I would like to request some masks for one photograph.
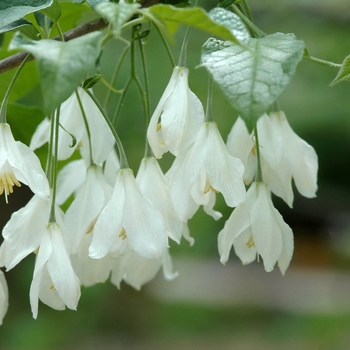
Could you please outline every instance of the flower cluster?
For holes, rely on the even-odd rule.
[[[169,239],[179,243],[183,237],[193,245],[194,241],[189,232],[188,221],[200,206],[217,221],[222,215],[214,209],[217,194],[221,193],[227,205],[235,209],[219,234],[218,245],[222,264],[227,261],[232,247],[245,265],[261,255],[266,271],[272,271],[276,263],[284,274],[293,254],[293,232],[274,207],[271,198],[271,192],[282,198],[291,206],[294,199],[291,184],[293,178],[299,192],[306,197],[314,197],[316,192],[317,158],[313,148],[295,134],[290,127],[282,111],[265,115],[258,120],[256,128],[260,143],[250,135],[242,119],[236,120],[226,146],[215,122],[206,118],[201,102],[188,87],[188,68],[175,66],[171,79],[150,120],[147,136],[153,154],[143,158],[136,176],[123,160],[126,155],[116,153],[114,146],[116,140],[119,152],[123,152],[103,114],[86,91],[80,88],[61,105],[56,135],[53,131],[54,120],[45,119],[38,127],[32,138],[30,148],[14,140],[8,124],[0,124],[0,193],[5,193],[5,199],[22,182],[30,187],[34,195],[25,207],[14,213],[2,231],[4,240],[0,249],[0,265],[10,270],[33,251],[36,255],[33,278],[30,290],[30,300],[33,316],[37,317],[39,300],[55,309],[76,309],[79,299],[81,286],[90,286],[108,279],[119,288],[122,281],[138,289],[153,278],[161,267],[166,279],[170,280],[176,277],[169,251]],[[50,157],[53,161],[69,159],[77,148],[82,158],[69,161],[56,176],[48,173],[49,182],[41,167],[40,161],[32,151],[48,142],[58,145],[50,148]],[[4,276],[0,270],[0,322],[7,310],[7,288]],[[176,158],[165,175],[157,160],[169,150]],[[70,206],[63,213],[62,206],[69,199]],[[53,173],[55,166],[48,169]]]

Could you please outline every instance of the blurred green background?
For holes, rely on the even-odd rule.
[[[301,349],[309,350],[348,349],[350,341],[350,187],[349,183],[350,167],[350,84],[344,83],[329,88],[337,70],[302,60],[291,83],[278,101],[294,130],[317,150],[320,165],[318,198],[311,200],[296,195],[293,211],[275,197],[273,201],[295,233],[295,254],[285,278],[277,271],[267,274],[259,263],[243,267],[233,253],[227,266],[220,265],[216,242],[218,233],[231,212],[218,197],[217,209],[225,215],[217,222],[199,211],[190,223],[191,234],[197,241],[192,248],[185,241],[179,246],[173,244],[171,251],[179,277],[172,282],[165,282],[161,274],[139,293],[123,283],[120,291],[109,283],[82,289],[82,296],[77,312],[69,310],[57,312],[40,303],[38,321],[31,318],[28,293],[33,271],[34,257],[29,257],[6,275],[10,292],[10,306],[0,330],[0,349],[236,349],[240,350]],[[250,0],[251,7],[256,24],[267,33],[281,32],[294,34],[305,42],[310,55],[339,63],[350,53],[350,8],[348,0],[279,0]],[[145,127],[138,93],[133,87],[126,99],[117,125],[131,166],[136,172],[143,154]],[[21,131],[34,128],[44,116],[35,105],[40,103],[40,92],[35,80],[27,80],[25,74],[20,80],[22,92],[12,98],[13,102],[30,103],[33,107],[18,114],[18,107],[10,106],[8,118],[18,139],[28,144],[30,139]],[[153,111],[171,74],[171,67],[157,34],[152,32],[148,38],[146,47]],[[190,38],[188,63],[191,87],[204,104],[206,96],[207,75],[203,68],[195,69],[200,59],[200,47],[207,38],[206,34],[194,30]],[[219,90],[214,88],[214,116],[225,140],[237,116]],[[1,201],[1,221],[3,226],[13,211],[21,207],[30,197],[29,191],[23,187],[10,196],[9,206]],[[108,81],[122,46],[109,44],[101,60],[101,71]],[[176,60],[184,32],[183,27],[177,35],[172,47]],[[8,72],[0,77],[1,93],[5,90],[13,72]],[[127,62],[115,86],[120,89],[128,73]],[[96,94],[102,101],[107,91],[100,82],[95,89]],[[161,163],[165,171],[169,167],[172,158],[166,155]],[[114,94],[109,111],[112,115],[118,98]],[[82,12],[82,22],[91,18],[91,14]],[[202,5],[208,9],[216,2],[206,1]],[[26,70],[36,69],[33,61]],[[26,94],[33,86],[34,92]]]

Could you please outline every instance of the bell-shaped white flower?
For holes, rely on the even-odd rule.
[[[5,315],[7,311],[9,302],[8,301],[8,289],[5,277],[2,271],[0,269],[0,325],[2,325],[2,322]]]
[[[176,170],[171,172],[171,196],[175,209],[182,220],[186,219],[188,215],[188,210],[191,205],[190,198],[194,199],[199,198],[199,193],[205,194],[210,191],[215,192],[221,192],[228,206],[234,207],[245,200],[245,187],[242,179],[244,170],[242,162],[229,154],[219,132],[215,122],[206,122],[202,124],[197,138],[193,145],[182,154],[178,158],[179,165],[175,165]],[[193,194],[197,191],[197,195]]]
[[[43,198],[47,198],[49,194],[49,185],[45,174],[41,166],[39,159],[29,147],[22,143],[14,140],[10,127],[7,123],[0,123],[0,195],[4,193],[6,201],[9,194],[12,194],[14,186],[21,186],[21,182],[29,186],[34,193]]]
[[[74,255],[77,251],[81,241],[88,232],[91,232],[99,214],[110,198],[113,190],[107,183],[104,177],[101,166],[90,166],[87,170],[85,181],[81,187],[77,192],[76,196],[66,212],[64,221],[70,242],[70,253]]]
[[[94,163],[100,165],[106,160],[114,145],[115,139],[99,109],[84,89],[79,87],[77,90],[85,113],[90,133],[91,140],[89,140],[81,108],[75,92],[65,101],[62,104],[60,110],[60,125],[63,126],[59,129],[58,150],[58,159],[63,160],[68,159],[76,149],[72,145],[73,140],[72,135],[74,136],[77,146],[79,146],[83,157],[89,165],[90,156],[89,151],[88,142],[91,142],[92,158]],[[32,138],[31,144],[31,148],[35,149],[49,141],[49,134],[50,123],[46,117],[38,127]]]
[[[8,271],[19,263],[24,258],[38,249],[45,233],[45,228],[48,221],[50,206],[49,199],[44,199],[36,195],[34,195],[28,203],[19,210],[13,213],[10,219],[5,226],[2,233],[4,240],[0,249],[0,265],[5,266]]]
[[[77,305],[80,297],[80,283],[72,267],[62,234],[61,226],[56,223],[49,223],[43,235],[37,255],[35,265],[33,278],[30,289],[30,301],[33,317],[37,319],[38,309],[38,300],[57,310],[63,310],[66,306],[71,309],[76,310]]]
[[[263,260],[265,270],[269,272],[273,270],[276,262],[283,275],[290,264],[293,252],[293,234],[291,229],[284,221],[282,217],[273,205],[269,188],[265,183],[259,183],[253,182],[248,190],[245,201],[235,208],[229,219],[227,220],[223,229],[219,234],[218,241],[218,247],[220,256],[220,260],[224,265],[228,259],[232,245],[236,253],[244,264],[248,264],[255,260],[258,254]]]
[[[283,112],[270,113],[270,116],[265,115],[258,120],[258,129],[261,154],[268,164],[267,168],[264,172],[264,164],[262,164],[264,181],[268,183],[273,193],[283,198],[288,205],[292,206],[294,196],[292,189],[291,182],[293,177],[297,190],[300,194],[308,198],[312,198],[316,197],[317,185],[318,158],[314,148],[307,143],[296,134],[290,126]],[[271,137],[271,130],[274,135],[281,135],[278,137]]]
[[[161,169],[157,161],[154,157],[149,157],[143,159],[136,177],[136,180],[139,185],[141,190],[145,197],[151,201],[161,213],[164,219],[168,235],[172,239],[180,244],[180,240],[185,231],[187,232],[186,228],[187,224],[180,220],[174,209],[170,195],[170,190],[168,182]]]
[[[118,171],[113,193],[111,198],[100,214],[94,227],[92,242],[89,251],[90,257],[97,259],[104,257],[109,252],[123,246],[124,239],[130,245],[132,249],[145,258],[156,259],[160,257],[167,246],[168,242],[164,220],[160,213],[150,201],[145,198],[136,182],[135,178],[131,169],[125,168]]]
[[[196,139],[200,126],[204,120],[204,111],[201,103],[194,93],[188,88],[188,78],[189,70],[184,67],[174,67],[173,73],[169,82],[151,118],[147,133],[149,143],[156,158],[161,158],[163,154],[169,150],[173,154],[177,156],[189,145]]]
[[[178,276],[178,272],[174,272],[171,257],[167,249],[166,248],[161,257],[157,259],[148,259],[141,256],[129,248],[121,255],[117,258],[113,270],[112,268],[111,282],[120,289],[120,283],[123,281],[137,290],[140,290],[142,286],[152,280],[157,274],[161,267],[163,268],[163,274],[166,279],[170,281]]]
[[[272,192],[283,199],[292,208],[294,197],[292,186],[292,179],[294,179],[295,184],[299,193],[308,198],[316,197],[317,185],[318,159],[315,150],[295,133],[291,128],[283,112],[276,112],[269,115],[265,114],[258,119],[257,126],[259,138],[261,165],[264,182],[268,184]],[[254,179],[257,167],[256,152],[256,147],[253,141],[253,136],[249,134],[243,121],[238,118],[229,135],[227,144],[230,154],[241,159],[245,168],[244,178],[247,185]]]

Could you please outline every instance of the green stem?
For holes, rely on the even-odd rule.
[[[86,129],[89,142],[89,152],[90,164],[91,166],[94,165],[92,155],[92,151],[91,136],[90,127],[89,127],[86,115],[85,110],[82,103],[81,99],[77,90],[75,92],[78,102],[83,118],[85,127]]]
[[[163,33],[156,24],[155,26],[156,30],[157,30],[160,37],[164,46],[169,57],[170,63],[171,61],[172,68],[174,68],[176,64],[172,54],[168,43]]]
[[[118,61],[114,72],[112,76],[111,80],[109,84],[112,86],[114,86],[116,79],[120,69],[122,63],[127,53],[130,48],[129,44],[128,46],[125,47]],[[112,93],[111,89],[108,89],[107,92],[103,105],[106,110],[112,94]]]
[[[12,79],[8,88],[6,92],[0,108],[0,123],[6,123],[6,116],[7,108],[9,97],[18,78],[23,68],[31,55],[29,53],[24,59],[18,68]]]
[[[330,67],[339,69],[343,65],[329,61],[321,59],[307,55],[304,55],[303,58],[310,61],[320,64]]]
[[[253,19],[251,11],[248,4],[246,0],[243,0],[242,3],[248,18],[252,23],[254,22]]]
[[[115,139],[117,147],[118,147],[120,164],[120,168],[129,168],[125,152],[120,139],[113,125],[100,103],[96,98],[89,90],[85,90],[87,93],[91,98],[99,109],[104,118],[112,133]]]
[[[50,174],[50,186],[52,195],[51,198],[51,205],[49,219],[49,224],[55,222],[56,222],[55,211],[55,202],[57,187],[58,159],[58,144],[59,124],[60,108],[58,108],[54,114],[52,123],[53,125],[51,129],[53,133],[51,140],[53,140],[53,153],[51,161]]]
[[[186,67],[187,52],[187,48],[189,36],[191,31],[191,27],[189,25],[186,30],[180,53],[178,64],[179,67]]]
[[[257,170],[256,175],[255,182],[263,182],[263,179],[261,165],[260,148],[258,134],[257,125],[255,125],[254,130],[254,135],[256,148],[257,160]]]
[[[212,102],[212,98],[213,82],[212,76],[209,74],[208,83],[207,101],[206,112],[205,119],[206,117],[206,122],[213,122]]]
[[[131,84],[132,80],[132,78],[130,77],[127,82],[125,86],[122,90],[122,92],[120,98],[118,102],[114,116],[112,120],[113,125],[116,126],[116,125],[121,108],[122,105],[125,98],[127,92]]]
[[[235,5],[230,5],[231,9],[239,16],[242,21],[249,29],[254,37],[259,38],[265,37],[267,34],[265,33],[254,24],[250,19],[246,17],[244,13],[240,11],[240,9]]]

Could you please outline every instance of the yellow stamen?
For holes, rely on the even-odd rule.
[[[219,193],[219,191],[212,187],[212,186],[208,180],[207,179],[205,187],[203,191],[203,194],[205,194],[209,192],[210,190],[216,193]]]
[[[0,195],[5,194],[5,199],[7,204],[8,202],[8,198],[7,198],[9,194],[13,193],[13,188],[15,185],[19,187],[21,187],[21,185],[15,176],[10,166],[7,166],[6,169],[1,172],[0,173]]]
[[[162,128],[161,123],[158,123],[157,126],[156,131],[158,131]]]
[[[54,285],[52,285],[48,288],[51,290],[56,290],[56,289]]]
[[[250,236],[250,237],[246,244],[248,247],[249,248],[251,248],[256,245],[255,244],[253,237],[254,236]]]
[[[254,145],[251,150],[251,152],[255,157],[256,155],[256,145]]]
[[[93,230],[96,222],[97,220],[98,219],[94,219],[89,226],[86,232],[86,234],[90,234]]]
[[[121,237],[124,241],[127,237],[126,232],[124,228],[123,227],[119,235],[119,237]]]

